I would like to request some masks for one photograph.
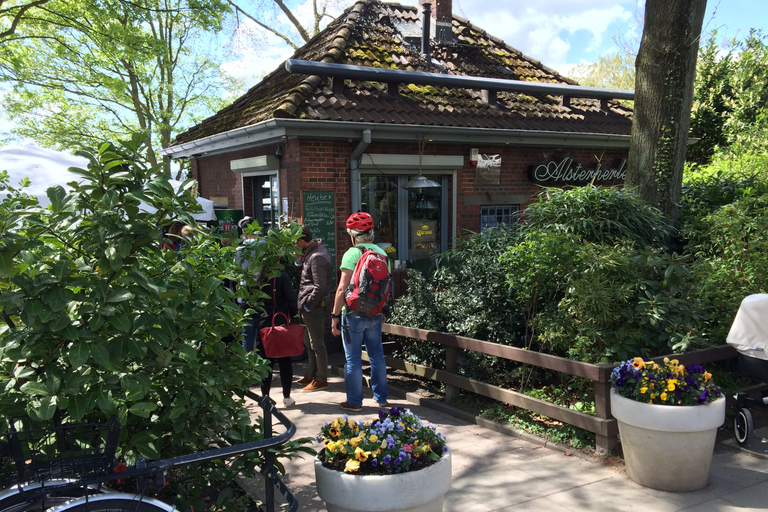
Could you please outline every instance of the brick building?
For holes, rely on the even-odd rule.
[[[582,87],[452,13],[451,0],[437,0],[434,11],[429,3],[415,7],[370,0],[359,0],[290,59],[229,106],[181,135],[163,152],[171,158],[190,158],[192,177],[198,179],[200,195],[257,218],[263,226],[270,226],[280,214],[303,219],[339,254],[349,245],[343,222],[355,210],[369,211],[376,221],[377,242],[395,247],[398,259],[416,262],[453,247],[464,230],[478,231],[512,221],[515,212],[535,200],[543,186],[622,182],[631,129],[631,92]]]

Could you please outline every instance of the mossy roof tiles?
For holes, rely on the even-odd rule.
[[[601,110],[599,100],[572,98],[569,106],[562,106],[560,97],[497,91],[495,104],[484,103],[480,90],[399,84],[397,96],[389,94],[386,84],[347,80],[340,93],[332,91],[330,79],[290,73],[281,65],[233,103],[176,138],[177,144],[199,139],[276,118],[482,128],[629,135],[631,128],[632,108],[617,101],[608,101],[608,111]],[[473,25],[466,19],[454,16],[452,24],[454,40],[451,44],[433,44],[431,54],[432,66],[428,66],[420,51],[420,40],[406,38],[404,34],[420,33],[421,25],[416,7],[370,0],[360,0],[295,53],[294,59],[412,71],[577,85],[576,83]]]

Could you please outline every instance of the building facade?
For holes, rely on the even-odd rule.
[[[429,4],[414,7],[360,0],[288,61],[231,105],[180,136],[164,153],[174,158],[188,158],[201,195],[227,208],[241,209],[269,228],[281,215],[302,220],[338,255],[350,244],[343,225],[349,214],[360,210],[370,212],[376,222],[376,243],[395,248],[397,259],[412,262],[429,260],[437,253],[453,248],[466,230],[476,232],[514,222],[516,212],[535,200],[544,186],[623,183],[631,126],[631,92],[584,88],[451,13],[451,1],[439,0],[435,13]]]

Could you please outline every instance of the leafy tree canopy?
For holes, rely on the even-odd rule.
[[[99,141],[119,139],[134,131],[144,131],[149,135],[145,157],[151,166],[161,162],[156,152],[169,144],[178,128],[189,126],[223,105],[221,97],[229,84],[219,73],[216,43],[209,34],[219,30],[228,5],[222,0],[141,0],[135,1],[119,0],[66,2],[62,0],[52,0],[25,11],[21,21],[0,45],[0,79],[13,87],[4,97],[4,108],[16,125],[14,135],[35,140],[42,146],[60,149],[74,149],[97,146]],[[3,18],[1,28],[10,27],[10,22]],[[170,167],[166,161],[162,170],[168,174]]]

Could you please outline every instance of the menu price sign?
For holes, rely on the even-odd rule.
[[[302,191],[302,202],[303,222],[311,231],[314,238],[321,240],[323,245],[327,248],[330,254],[332,262],[334,268],[336,268],[335,238],[336,230],[335,207],[335,197],[333,191]]]

